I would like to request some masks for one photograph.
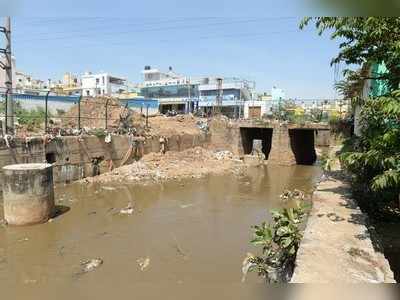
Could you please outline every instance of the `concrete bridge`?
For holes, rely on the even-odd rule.
[[[250,154],[252,150],[253,139],[262,140],[262,150],[268,162],[272,164],[289,165],[297,164],[312,165],[317,159],[315,148],[317,146],[329,146],[330,136],[330,126],[326,124],[314,123],[307,123],[303,125],[297,124],[288,124],[275,122],[271,123],[256,121],[250,121],[230,122],[226,125],[226,120],[221,119],[212,121],[210,126],[211,132],[211,145],[217,148],[227,148],[238,155]]]

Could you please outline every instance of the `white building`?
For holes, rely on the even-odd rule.
[[[168,72],[162,72],[147,65],[142,72],[144,76],[144,80],[141,86],[141,94],[146,98],[159,100],[160,112],[164,113],[169,110],[175,110],[179,112],[188,112],[197,109],[207,112],[211,111],[212,107],[216,106],[217,95],[221,92],[221,109],[222,113],[232,116],[237,115],[243,110],[243,102],[252,98],[252,92],[254,88],[254,83],[238,78],[233,78],[221,77],[222,80],[220,86],[218,82],[219,77],[195,77],[197,78],[183,76],[175,73],[170,66]]]
[[[105,73],[93,74],[88,72],[81,76],[82,94],[84,96],[94,97],[97,96],[111,96],[115,97],[127,90],[126,79],[110,75],[109,73]]]
[[[261,100],[249,100],[251,101],[246,101],[244,104],[244,118],[247,119],[259,119],[263,117],[264,115],[268,115],[272,114],[273,104],[273,102],[268,100],[269,101]]]
[[[18,93],[29,94],[39,94],[39,93],[49,89],[49,82],[46,82],[42,80],[36,79],[35,80],[32,76],[16,70],[15,75],[15,86],[16,90]]]

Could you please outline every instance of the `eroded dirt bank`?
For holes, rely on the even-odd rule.
[[[200,178],[209,175],[216,175],[226,173],[242,174],[246,169],[246,165],[237,157],[228,151],[213,151],[200,147],[196,147],[179,152],[169,151],[164,154],[158,153],[150,153],[142,157],[140,160],[128,165],[120,167],[110,172],[98,176],[86,178],[79,182],[84,183],[127,182],[155,182],[166,181],[171,179]]]

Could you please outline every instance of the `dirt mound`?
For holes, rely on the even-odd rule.
[[[124,107],[122,107],[118,99],[103,97],[99,98],[85,98],[81,100],[80,110],[81,114],[81,127],[92,128],[106,128],[106,104],[107,106],[107,127],[108,129],[120,127],[121,123],[127,120],[129,124],[125,124],[134,127],[144,127],[145,121],[143,117],[138,113]],[[62,123],[63,127],[67,127],[78,128],[79,105],[74,105],[70,110],[66,112],[62,119]]]
[[[134,127],[141,132],[146,124],[146,117],[128,108],[121,106],[118,99],[103,97],[99,98],[84,98],[81,102],[80,110],[81,114],[81,128],[106,128],[106,103],[107,105],[107,129],[116,129],[122,127]],[[168,136],[185,133],[188,134],[199,134],[201,130],[198,125],[206,123],[206,119],[197,118],[190,114],[188,115],[181,115],[170,117],[160,115],[148,118],[148,123],[149,127],[146,131],[145,135],[159,135]],[[74,105],[71,109],[64,114],[62,120],[62,127],[78,128],[78,117],[79,109],[78,105]]]
[[[218,152],[211,151],[200,147],[196,147],[180,152],[176,152],[172,151],[165,154],[155,153],[150,153],[146,155],[140,160],[129,165],[118,168],[111,172],[103,174],[99,176],[83,179],[82,182],[98,182],[102,183],[116,181],[127,181],[144,182],[149,181],[156,182],[174,179],[193,178],[197,178],[205,176],[209,174],[220,174],[229,172],[239,174],[245,170],[245,164],[236,157],[231,154],[227,155],[222,155]]]
[[[161,135],[168,136],[185,133],[188,134],[200,134],[199,121],[202,122],[207,119],[201,119],[194,116],[190,114],[186,115],[180,115],[172,117],[168,117],[162,115],[149,118],[150,132],[156,134]]]

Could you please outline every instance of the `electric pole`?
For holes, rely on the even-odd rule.
[[[0,67],[4,69],[6,74],[5,84],[7,89],[6,96],[6,132],[8,133],[9,131],[14,132],[14,110],[12,98],[12,65],[11,42],[11,22],[10,17],[5,17],[5,26],[0,28],[0,32],[4,33],[6,41],[6,44],[5,48],[0,48],[0,53],[3,53],[5,57],[5,63],[0,62]]]
[[[191,98],[191,82],[189,77],[188,84],[188,109],[187,113],[191,112],[191,101],[192,103]]]
[[[221,109],[223,98],[223,90],[222,85],[223,79],[221,78],[216,78],[217,84],[217,91],[216,104],[216,108],[214,112],[215,113],[219,114],[221,113]]]

